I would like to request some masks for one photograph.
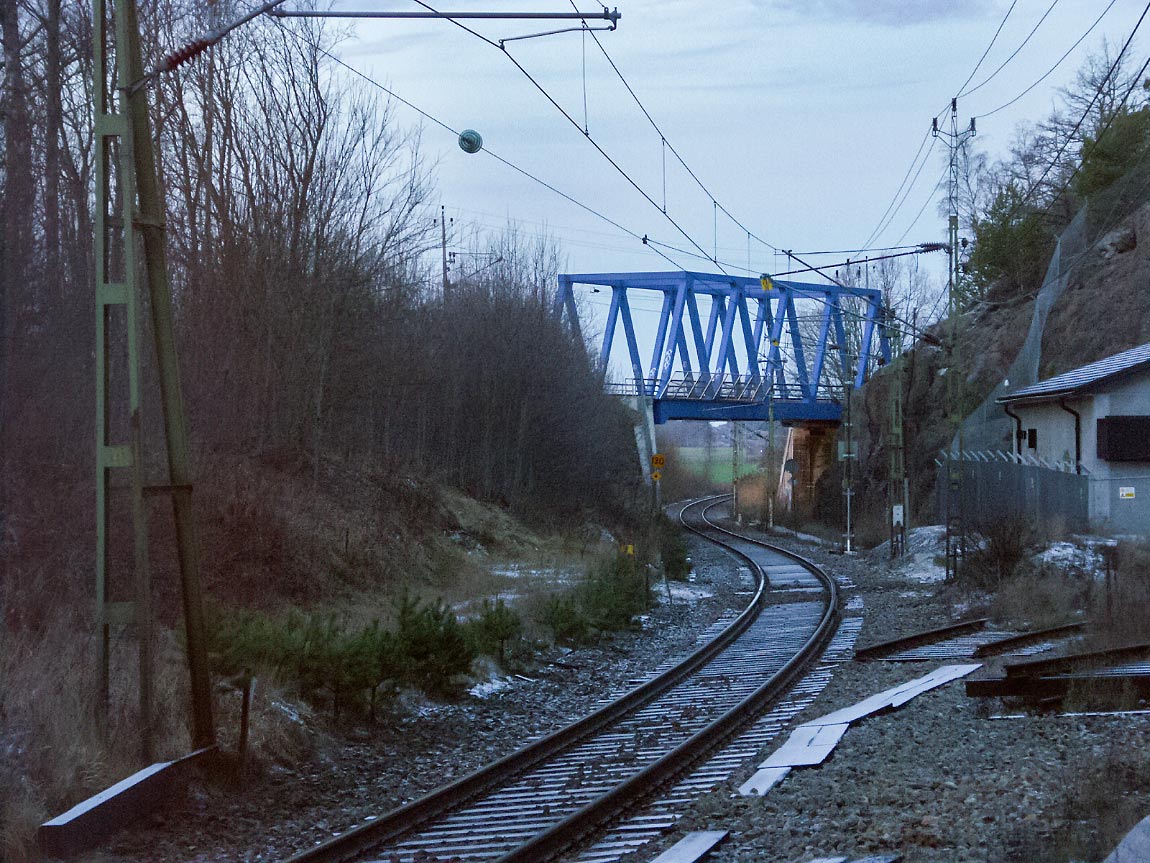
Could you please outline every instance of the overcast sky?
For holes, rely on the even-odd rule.
[[[621,0],[619,30],[597,35],[667,137],[722,204],[751,230],[777,246],[798,251],[857,247],[869,237],[907,169],[933,114],[944,108],[979,60],[1010,4],[1007,0],[740,0],[716,4],[685,0]],[[361,22],[337,54],[451,126],[479,130],[486,146],[632,230],[686,248],[693,248],[497,50],[446,22]],[[450,216],[495,227],[512,218],[531,228],[545,222],[564,245],[572,271],[665,269],[668,264],[633,239],[485,155],[465,155],[448,132],[426,123],[425,151],[438,162],[437,190]],[[590,134],[661,205],[664,194],[660,140],[590,39],[586,40],[587,121]],[[958,103],[961,122],[1005,103],[1038,78],[1089,26],[1109,0],[1060,0],[1029,43],[989,84]],[[1018,122],[1042,118],[1089,50],[1124,41],[1145,5],[1139,0],[1118,0],[1096,29],[1053,75],[1014,105],[980,122],[978,144],[995,154],[1008,146]],[[584,118],[583,36],[573,33],[510,43],[509,50],[581,124]],[[939,145],[911,194],[878,244],[945,239],[945,224],[931,203],[913,228],[911,224],[945,165]],[[667,210],[710,255],[714,242],[713,205],[668,154]],[[1013,52],[1047,9],[1051,0],[1019,0],[972,84],[977,84]],[[439,0],[439,9],[570,10],[566,0]],[[747,235],[720,213],[718,229],[719,258],[747,267]],[[494,39],[552,28],[552,23],[480,22],[475,28]],[[418,9],[406,0],[339,0],[337,8]],[[752,241],[749,267],[755,271],[785,269],[769,250]],[[707,263],[672,254],[686,268],[708,269]],[[399,106],[396,117],[418,123],[419,115]]]
[[[894,196],[936,114],[948,111],[950,99],[970,77],[1006,14],[1012,0],[617,0],[622,19],[617,31],[596,34],[660,128],[717,200],[751,231],[776,246],[798,252],[858,248],[867,242]],[[692,251],[715,252],[731,274],[781,272],[794,266],[748,235],[720,212],[716,225],[712,202],[668,153],[665,173],[660,139],[591,39],[578,32],[508,43],[509,51],[581,126],[585,116],[590,135],[659,206],[652,206],[499,50],[445,21],[358,21],[337,56],[453,128],[480,131],[486,147],[632,231]],[[532,233],[543,226],[562,243],[569,273],[686,269],[715,272],[711,262],[670,251],[671,264],[637,240],[484,154],[466,155],[454,136],[404,106],[395,107],[398,121],[424,124],[424,153],[437,164],[437,195],[455,221],[497,231],[513,220]],[[1100,0],[1017,0],[1000,33],[959,102],[960,123],[995,110],[1033,84],[1080,38],[1111,1]],[[1116,0],[1097,26],[1049,77],[1013,105],[979,120],[977,145],[995,156],[1007,150],[1019,124],[1044,119],[1089,52],[1123,45],[1146,5],[1140,0]],[[945,169],[944,147],[938,142],[904,202],[871,246],[945,240],[946,227],[933,192]],[[429,0],[439,10],[568,11],[569,0]],[[566,26],[547,22],[467,22],[492,40]],[[632,299],[641,341],[648,341],[658,315],[658,299]],[[335,0],[335,8],[417,10],[414,0]],[[599,331],[607,302],[589,295],[582,298],[587,333]],[[945,283],[946,257],[935,253],[919,261],[936,286]],[[1022,43],[1048,9],[1049,14],[1022,50],[979,88]],[[626,376],[625,352],[616,345],[611,367]],[[667,211],[690,236],[688,240],[662,215],[665,177]],[[463,257],[453,279],[483,263]],[[1130,59],[1145,60],[1143,37],[1133,44]],[[592,0],[578,0],[583,11],[601,8]]]

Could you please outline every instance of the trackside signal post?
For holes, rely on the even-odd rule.
[[[215,744],[210,678],[205,644],[197,545],[191,505],[192,477],[189,442],[176,353],[164,239],[164,212],[159,191],[145,89],[136,84],[144,79],[135,0],[95,0],[93,28],[93,85],[96,150],[95,264],[96,320],[96,628],[99,722],[106,723],[109,696],[111,627],[134,624],[139,647],[141,736],[145,758],[150,758],[151,688],[151,630],[146,499],[154,494],[168,496],[172,503],[181,585],[192,702],[192,739],[197,749]],[[148,294],[165,430],[168,482],[158,485],[145,485],[141,423],[138,272],[141,265]],[[127,593],[113,572],[118,560],[112,547],[112,479],[120,471],[128,479],[115,494],[129,494],[134,550],[132,601],[111,601]],[[114,69],[105,60],[115,54]]]

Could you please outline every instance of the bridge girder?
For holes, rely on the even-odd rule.
[[[579,338],[583,338],[575,287],[581,285],[612,292],[598,357],[606,376],[620,321],[632,378],[606,384],[610,392],[653,398],[656,423],[674,419],[715,420],[766,420],[770,414],[786,423],[838,422],[844,391],[862,386],[872,365],[890,361],[882,293],[874,289],[800,282],[766,277],[754,278],[682,271],[559,275],[554,313],[568,320]],[[632,313],[631,296],[661,295],[659,318],[653,337],[642,346]],[[650,364],[644,365],[640,347],[650,347]],[[827,365],[833,351],[838,381]],[[800,321],[813,322],[804,329]]]

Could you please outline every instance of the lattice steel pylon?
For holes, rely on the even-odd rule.
[[[196,748],[215,744],[210,678],[206,655],[197,548],[191,506],[192,478],[189,447],[172,322],[172,305],[164,245],[164,213],[160,196],[145,89],[132,84],[144,80],[135,0],[95,0],[93,24],[93,90],[96,151],[95,266],[96,320],[96,628],[100,721],[104,723],[109,700],[111,626],[135,624],[139,638],[141,737],[145,756],[150,757],[149,728],[151,713],[151,626],[146,495],[167,493],[172,499],[192,697],[192,738]],[[165,431],[169,481],[163,485],[145,486],[140,412],[139,287],[138,271],[142,265],[148,292]],[[116,557],[112,548],[111,482],[115,471],[128,472],[134,538],[134,601],[110,601]],[[126,413],[118,406],[126,400]]]
[[[962,147],[976,134],[975,119],[971,119],[969,128],[959,131],[957,119],[957,98],[951,98],[950,130],[939,130],[937,118],[932,121],[933,135],[945,139],[949,153],[948,192],[948,367],[946,385],[946,410],[953,436],[946,450],[947,494],[946,521],[946,578],[950,580],[957,578],[965,550],[965,526],[963,518],[963,454],[962,450],[963,388],[959,367],[959,321],[962,303],[958,227],[957,198],[959,165],[958,160]]]

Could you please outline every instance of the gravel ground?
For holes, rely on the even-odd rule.
[[[905,863],[1096,860],[1103,858],[1121,833],[1150,811],[1150,774],[1144,754],[1150,717],[1033,717],[994,721],[988,716],[1004,712],[1003,704],[967,699],[960,681],[919,696],[895,712],[872,717],[852,725],[830,759],[818,768],[798,768],[764,798],[739,798],[732,791],[752,773],[755,761],[723,787],[701,799],[684,822],[684,829],[729,829],[732,834],[713,856],[716,863],[802,863],[821,856],[902,853]],[[787,540],[780,542],[853,579],[866,607],[860,645],[949,622],[956,610],[965,612],[959,597],[944,586],[909,583],[893,575],[884,561],[838,555]],[[871,663],[846,663],[811,707],[795,719],[796,725],[921,675],[944,663]],[[784,736],[762,752],[763,758],[784,741]]]
[[[693,590],[678,590],[672,606],[664,602],[645,620],[643,632],[621,634],[605,645],[583,648],[561,657],[567,668],[550,665],[528,673],[535,682],[520,681],[485,698],[467,697],[455,704],[422,704],[418,711],[390,724],[318,731],[315,751],[308,761],[291,768],[271,767],[239,793],[208,784],[195,785],[183,804],[117,836],[88,859],[106,863],[136,861],[152,863],[279,860],[314,843],[418,797],[590,712],[599,699],[631,688],[631,683],[670,657],[687,654],[701,631],[729,608],[741,608],[749,597],[736,595],[739,577],[728,555],[692,537],[691,546],[695,568]]]
[[[699,799],[683,822],[683,829],[729,829],[732,835],[712,856],[717,863],[803,863],[819,856],[902,853],[906,863],[1101,860],[1117,835],[1150,810],[1150,771],[1142,768],[1139,792],[1130,795],[1130,754],[1144,750],[1150,717],[988,719],[1004,706],[967,700],[959,682],[915,698],[899,710],[854,724],[824,766],[795,770],[764,798],[738,798],[732,792],[752,771],[757,759],[722,788]],[[520,683],[486,698],[434,706],[390,726],[323,732],[314,757],[295,768],[268,771],[241,795],[207,785],[196,788],[183,806],[117,838],[91,859],[103,861],[276,861],[331,834],[416,797],[582,715],[599,699],[619,690],[669,656],[685,653],[700,631],[727,608],[741,605],[729,559],[711,546],[691,541],[700,586],[715,590],[715,597],[656,610],[641,633],[623,635],[604,647],[582,649],[562,658],[580,669],[540,668],[534,683]],[[838,555],[792,540],[780,541],[856,583],[845,599],[863,599],[865,620],[860,645],[942,624],[975,611],[945,585],[917,583],[893,573],[883,560]],[[795,724],[839,708],[931,670],[939,663],[875,663],[842,665],[827,688]]]

